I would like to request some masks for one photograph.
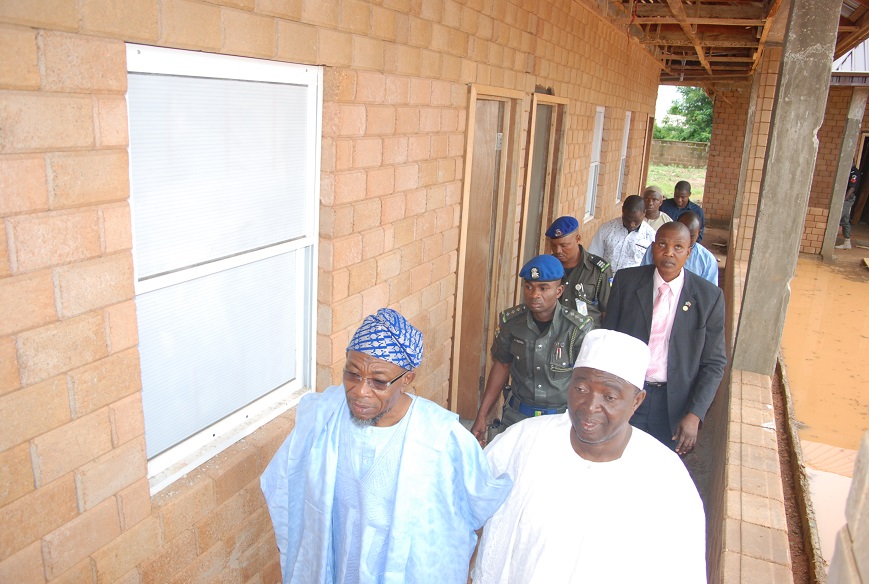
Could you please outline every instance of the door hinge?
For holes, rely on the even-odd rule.
[[[496,136],[495,150],[498,151],[502,150],[503,137],[503,133],[497,133]]]

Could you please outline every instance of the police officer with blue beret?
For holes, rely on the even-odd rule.
[[[565,288],[560,300],[563,305],[576,310],[581,314],[592,317],[595,329],[601,326],[602,314],[605,313],[613,276],[610,264],[604,259],[585,250],[580,243],[579,221],[572,216],[563,216],[555,220],[545,233],[549,243],[552,255],[560,261],[565,272],[562,282]]]
[[[565,273],[561,264],[553,255],[539,255],[527,262],[520,272],[523,282],[524,303],[500,313],[496,337],[491,349],[493,362],[477,415],[471,430],[483,446],[487,440],[487,417],[507,383],[511,380],[511,391],[506,400],[502,416],[502,428],[528,417],[562,413],[566,410],[568,385],[583,338],[594,327],[591,318],[558,303],[565,287],[560,283]]]

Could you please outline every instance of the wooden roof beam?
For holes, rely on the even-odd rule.
[[[750,19],[746,18],[740,19],[733,18],[729,19],[703,18],[687,17],[686,22],[691,25],[707,25],[747,27],[762,26],[765,21],[758,19]],[[669,24],[674,25],[680,23],[677,19],[670,17],[639,17],[635,18],[620,18],[615,20],[616,23],[623,25],[630,23],[639,24]]]
[[[703,47],[707,49],[712,48],[744,48],[755,49],[757,46],[757,41],[730,39],[704,39],[702,42]],[[679,38],[647,38],[640,39],[640,43],[646,45],[666,46],[667,45],[675,47],[693,46],[693,44],[689,39]]]
[[[834,56],[834,60],[839,58],[868,38],[869,38],[869,13],[866,13],[855,22],[856,30],[839,37],[837,40]]]
[[[685,86],[697,86],[706,83],[712,83],[720,81],[748,81],[751,77],[746,73],[742,74],[725,74],[727,75],[718,74],[711,76],[707,74],[701,75],[678,75],[668,76],[662,75],[659,80],[661,84]]]
[[[681,0],[666,0],[674,16],[677,20],[682,28],[685,34],[692,43],[697,53],[698,59],[711,76],[712,72],[711,67],[705,56],[703,47],[697,38],[694,28],[687,22],[687,15]]]
[[[758,44],[758,48],[755,54],[755,59],[750,71],[752,75],[758,66],[771,26],[781,4],[781,0],[774,0],[770,5],[769,10],[765,18],[765,22],[761,32]]]
[[[729,6],[725,5],[702,5],[698,7],[692,6],[693,17],[698,18],[729,19],[744,19],[761,20],[764,16],[763,1]],[[636,3],[636,14],[638,18],[651,17],[670,17],[672,13],[668,6],[662,3]]]

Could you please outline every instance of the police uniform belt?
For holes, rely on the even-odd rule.
[[[508,401],[508,406],[524,415],[531,417],[546,415],[552,415],[566,412],[566,408],[539,408],[528,405],[524,403],[514,396],[511,396]]]

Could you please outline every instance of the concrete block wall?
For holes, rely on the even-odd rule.
[[[838,533],[834,554],[829,567],[829,584],[864,584],[869,582],[869,431],[862,437],[845,511],[846,523]]]
[[[709,144],[702,142],[685,142],[665,140],[653,140],[651,151],[651,164],[670,165],[698,168],[706,167],[708,162]]]
[[[716,94],[713,111],[713,125],[709,148],[703,206],[706,221],[714,224],[725,225],[730,222],[735,203],[745,136],[745,132],[751,87],[747,84],[723,90]]]
[[[406,313],[425,333],[428,354],[417,392],[445,404],[453,308],[469,82],[530,92],[539,84],[569,98],[559,212],[583,209],[595,105],[608,107],[598,214],[582,229],[587,241],[602,222],[618,215],[615,195],[624,111],[640,126],[654,108],[658,67],[645,50],[599,16],[595,2],[470,1],[315,2],[258,0],[85,0],[76,3],[33,0],[0,3],[0,425],[0,582],[278,582],[280,577],[274,540],[257,482],[260,473],[294,423],[293,411],[281,416],[153,497],[147,481],[132,267],[127,145],[125,41],[325,66],[318,311],[317,387],[328,385],[342,359],[347,337],[365,314],[385,303]],[[643,163],[639,155],[631,157],[628,176],[638,177]],[[633,132],[630,151],[642,152],[642,132]],[[518,153],[514,176],[523,177],[524,154]],[[527,128],[527,102],[519,126]]]

